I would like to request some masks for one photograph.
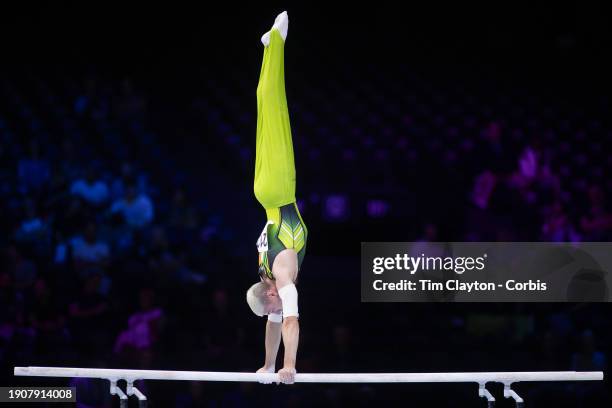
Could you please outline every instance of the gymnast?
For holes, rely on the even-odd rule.
[[[265,49],[257,90],[257,116],[254,194],[266,211],[267,221],[257,241],[259,274],[260,281],[249,288],[246,297],[251,310],[258,316],[267,315],[265,338],[265,363],[257,372],[274,373],[281,335],[284,347],[284,367],[278,371],[280,382],[287,384],[295,383],[296,359],[299,338],[297,277],[306,250],[307,230],[298,209],[295,196],[296,180],[292,138],[284,82],[284,46],[288,29],[288,17],[286,12],[282,12],[276,18],[271,30],[260,37]]]

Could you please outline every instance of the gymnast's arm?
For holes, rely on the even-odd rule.
[[[283,319],[282,328],[282,335],[284,346],[284,365],[282,370],[278,370],[281,376],[281,381],[285,383],[293,383],[294,381],[296,358],[299,340],[299,324],[297,316],[288,316]]]
[[[283,367],[278,373],[281,382],[288,384],[294,383],[296,370],[295,368],[297,351],[299,342],[299,325],[297,309],[297,292],[293,281],[297,268],[297,261],[296,256],[292,256],[288,253],[280,259],[275,260],[279,264],[275,271],[276,285],[279,292],[279,296],[283,301],[283,318],[281,330],[284,348],[284,362]]]
[[[274,322],[270,320],[267,320],[265,338],[265,361],[264,366],[257,371],[258,372],[274,373],[275,371],[276,360],[281,338],[281,323]]]

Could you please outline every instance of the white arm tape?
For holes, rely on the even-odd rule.
[[[269,313],[271,314],[268,314],[268,321],[274,322],[277,323],[281,323],[282,321],[282,314],[273,313]]]
[[[281,298],[283,309],[283,316],[285,317],[292,316],[299,317],[298,308],[298,293],[296,288],[294,284],[290,284],[285,286],[278,290],[279,296]]]

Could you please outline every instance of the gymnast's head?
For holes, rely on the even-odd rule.
[[[261,281],[251,286],[248,290],[246,296],[247,302],[253,312],[258,316],[263,316],[272,313],[280,313],[282,310],[282,302],[280,298],[274,281],[264,276]]]

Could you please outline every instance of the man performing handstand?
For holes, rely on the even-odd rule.
[[[267,222],[257,242],[259,257],[259,276],[261,281],[253,285],[247,292],[247,301],[253,312],[259,316],[268,315],[265,338],[265,364],[257,372],[274,372],[277,354],[282,336],[285,351],[283,368],[278,371],[281,382],[289,384],[294,382],[296,357],[299,339],[298,306],[298,295],[295,285],[299,269],[304,257],[306,247],[307,231],[296,204],[295,194],[296,182],[293,148],[289,116],[285,92],[284,73],[284,48],[288,27],[288,14],[284,12],[278,15],[271,30],[263,35],[261,40],[264,45],[264,54],[257,91],[257,107],[256,156],[254,190],[256,198],[266,210]]]

